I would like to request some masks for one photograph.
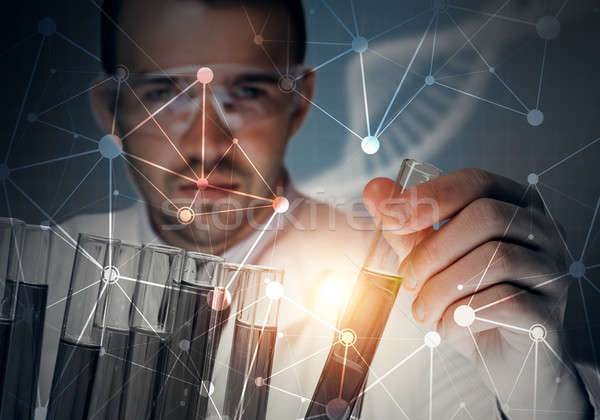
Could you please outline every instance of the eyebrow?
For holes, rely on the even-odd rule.
[[[173,74],[169,75],[154,75],[147,77],[142,77],[136,80],[135,76],[132,77],[131,84],[134,85],[138,85],[143,83],[170,84],[179,85],[179,79],[186,78],[194,78],[194,75],[180,74]],[[262,83],[277,84],[278,78],[275,74],[259,73],[249,73],[237,75],[232,80],[232,84],[239,83],[249,82],[256,83]]]

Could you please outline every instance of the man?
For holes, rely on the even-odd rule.
[[[103,7],[102,56],[106,73],[115,79],[91,91],[91,101],[99,123],[109,135],[101,140],[101,152],[109,159],[124,158],[143,202],[110,215],[80,216],[62,226],[72,235],[83,232],[107,235],[109,227],[115,236],[127,241],[166,243],[188,249],[223,255],[228,261],[266,264],[284,268],[286,301],[282,302],[280,325],[282,333],[273,370],[290,369],[271,379],[268,418],[302,418],[321,371],[332,332],[342,294],[350,288],[367,244],[362,226],[338,211],[311,201],[296,192],[282,164],[287,142],[296,134],[308,112],[315,85],[315,74],[303,68],[305,33],[301,2],[177,0],[108,0]],[[389,200],[394,182],[386,179],[374,179],[363,192],[367,209],[383,227],[387,241],[404,261],[399,272],[405,280],[373,363],[369,381],[378,383],[365,394],[363,418],[448,417],[460,411],[474,418],[491,418],[504,412],[512,418],[529,418],[535,408],[547,418],[583,418],[591,413],[584,387],[560,350],[560,329],[564,313],[566,285],[561,280],[549,281],[565,271],[560,234],[539,200],[511,180],[479,170],[466,169],[430,181]],[[43,400],[47,400],[62,308],[58,304],[48,311],[49,327],[40,388]],[[522,369],[524,358],[543,338],[555,354],[540,360],[536,370]],[[416,352],[428,331],[440,332],[442,346]],[[482,311],[460,327],[455,321],[458,307],[470,317],[469,307]],[[52,277],[65,281],[54,289],[66,294],[69,260],[65,258],[62,273]],[[526,237],[532,219],[539,234],[534,243]],[[544,327],[531,337],[529,331],[536,323]],[[448,218],[448,222],[436,231],[431,226]]]

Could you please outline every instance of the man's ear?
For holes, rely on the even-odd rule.
[[[116,92],[110,88],[110,84],[114,82],[111,80],[101,83],[103,79],[99,78],[92,82],[92,84],[102,83],[90,91],[89,97],[90,105],[92,112],[96,121],[105,133],[111,133],[114,115],[115,97]],[[102,78],[108,77],[105,74]]]
[[[292,123],[289,138],[293,137],[298,131],[306,118],[311,105],[310,101],[312,101],[314,96],[316,80],[316,72],[309,70],[301,80],[302,87],[300,91],[305,98],[301,97],[297,92],[293,94],[298,95],[297,100],[299,101],[299,105],[292,117]]]

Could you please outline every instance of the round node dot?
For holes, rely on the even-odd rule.
[[[272,300],[276,300],[280,299],[283,295],[284,291],[282,286],[281,283],[275,282],[271,282],[267,285],[266,290],[266,294],[268,298]]]
[[[528,183],[532,185],[533,185],[537,184],[539,180],[539,176],[538,175],[534,173],[530,173],[527,178]]]
[[[99,356],[104,356],[106,353],[106,351],[104,347],[101,347],[99,351]]]
[[[572,277],[576,278],[580,278],[584,276],[586,271],[586,268],[582,261],[575,261],[570,265],[569,269],[569,273]]]
[[[528,123],[532,126],[537,126],[541,125],[544,120],[544,116],[542,112],[538,109],[534,109],[529,111],[527,115],[527,119]]]
[[[32,122],[36,122],[38,119],[37,114],[33,113],[28,113],[27,118],[28,121],[34,123]]]
[[[117,197],[118,195],[119,197],[119,190],[115,189],[113,192],[113,196]]]
[[[214,75],[213,71],[209,68],[207,67],[203,67],[198,70],[197,75],[197,80],[202,84],[206,84],[210,83],[213,79]]]
[[[374,136],[366,136],[361,142],[361,147],[364,153],[368,154],[372,154],[376,153],[379,149],[380,145],[379,140]]]
[[[490,72],[488,73],[493,73],[491,74],[495,73],[495,67],[489,67],[488,71]]]
[[[205,178],[201,178],[197,180],[196,185],[197,189],[203,191],[207,188],[208,184],[208,180]]]
[[[56,22],[51,18],[47,17],[42,19],[41,19],[38,24],[38,30],[40,34],[46,37],[48,37],[54,35],[56,31],[57,27],[56,26]]]
[[[305,403],[307,400],[305,397],[300,397],[301,403]]]
[[[115,70],[114,79],[119,82],[121,83],[127,80],[129,76],[129,70],[123,65],[118,65]]]
[[[278,86],[280,90],[284,93],[289,93],[293,92],[296,86],[296,82],[295,78],[290,75],[282,75],[278,82]]]
[[[8,179],[8,178],[10,174],[10,170],[8,166],[6,164],[2,163],[1,165],[0,163],[0,180],[3,180],[1,181]]]
[[[212,396],[215,390],[215,386],[212,382],[207,380],[202,380],[200,388],[200,392],[201,396],[205,397]]]
[[[280,339],[284,337],[284,336],[283,332],[278,332],[277,335],[278,338]]]
[[[447,10],[447,0],[435,0],[434,3],[434,10],[438,12],[442,12],[446,10]]]
[[[556,377],[555,380],[555,381],[557,384],[561,382],[561,378],[560,377]]]
[[[466,407],[466,403],[465,402],[461,402],[459,405],[461,409],[462,408],[464,409]]]
[[[539,19],[536,25],[536,30],[539,36],[543,39],[547,40],[551,40],[555,38],[559,35],[561,25],[557,18],[553,16],[544,16]]]
[[[289,207],[289,201],[284,197],[280,196],[275,198],[272,203],[273,210],[277,213],[284,213],[288,211]]]
[[[458,284],[457,286],[457,290],[461,291],[462,289],[463,291],[464,286],[462,284]]]
[[[508,413],[510,410],[510,406],[507,404],[502,404],[502,411],[503,409],[504,413]]]
[[[435,348],[439,346],[441,342],[441,338],[439,334],[435,331],[430,331],[425,334],[424,339],[424,343],[427,347],[431,348]]]
[[[465,327],[472,325],[475,319],[475,312],[470,306],[466,305],[462,305],[457,307],[454,313],[454,319],[456,323],[460,326]]]
[[[257,387],[261,387],[265,384],[264,382],[264,378],[260,377],[256,377],[254,382]]]
[[[543,340],[546,336],[547,332],[545,328],[545,327],[540,324],[534,324],[529,330],[529,335],[532,341],[539,342]]]
[[[182,400],[182,401],[179,402],[179,405],[183,407],[187,406],[186,405],[186,402]]]
[[[368,41],[365,37],[359,36],[360,37],[355,37],[352,42],[352,48],[355,52],[360,53],[364,53],[368,48]]]
[[[436,80],[434,76],[432,75],[427,75],[425,79],[425,84],[429,86],[433,85],[434,84]]]
[[[182,224],[190,224],[194,219],[195,214],[194,213],[193,209],[189,207],[184,207],[180,209],[179,209],[177,213],[177,217],[178,221]]]
[[[329,420],[340,420],[346,418],[349,410],[349,405],[346,401],[341,398],[335,398],[328,402],[326,406],[326,414]]]
[[[256,45],[262,45],[264,41],[264,39],[262,35],[258,34],[256,34],[253,40]]]
[[[532,234],[529,234],[528,237],[529,240],[534,240],[535,238],[536,237]]]
[[[103,268],[102,275],[102,280],[107,283],[109,284],[113,284],[117,282],[120,274],[118,269],[114,266],[107,266]]]
[[[108,134],[101,138],[98,145],[98,149],[101,155],[106,158],[111,160],[117,157],[122,153],[121,140],[116,135]]]
[[[347,347],[351,346],[355,343],[357,339],[357,335],[356,334],[353,330],[349,328],[345,328],[340,332],[339,337],[339,343]]]
[[[179,342],[179,348],[184,352],[188,352],[190,349],[190,341],[184,339]]]
[[[232,141],[233,144],[238,144],[239,140],[237,138],[233,138]]]
[[[222,311],[226,309],[230,306],[232,299],[231,294],[228,289],[221,287],[215,287],[215,289],[210,291],[207,296],[208,303],[214,311]]]

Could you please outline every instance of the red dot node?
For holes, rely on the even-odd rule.
[[[280,196],[274,199],[272,203],[273,210],[277,213],[285,213],[289,208],[289,202],[286,197]]]
[[[209,83],[213,80],[214,74],[212,70],[207,67],[203,67],[198,70],[197,75],[197,79],[200,83],[204,84],[208,84]]]
[[[239,140],[237,138],[233,138],[232,141],[233,144],[238,144]]]
[[[202,191],[206,189],[208,185],[208,180],[205,178],[199,178],[196,183],[197,189],[202,190]]]

